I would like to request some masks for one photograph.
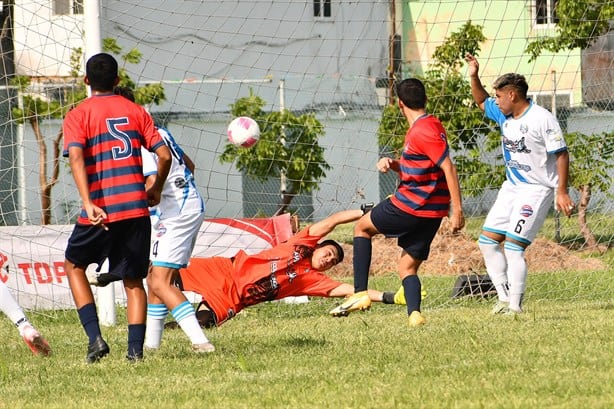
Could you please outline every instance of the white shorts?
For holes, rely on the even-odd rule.
[[[529,245],[535,238],[543,224],[553,203],[554,197],[554,189],[545,186],[524,184],[517,186],[506,180],[499,191],[496,199],[487,216],[483,226],[483,230],[507,236],[519,242]]]
[[[181,214],[177,216],[156,221],[152,226],[151,240],[152,238],[150,257],[152,265],[179,269],[187,266],[189,260],[200,228],[205,216],[204,212],[199,213]]]

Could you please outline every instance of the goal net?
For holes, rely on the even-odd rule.
[[[482,117],[472,101],[463,52],[473,52],[479,57],[481,80],[490,92],[490,85],[501,73],[516,72],[526,75],[531,99],[555,113],[565,131],[572,156],[572,198],[583,206],[570,220],[551,213],[529,261],[530,272],[612,270],[606,251],[612,244],[612,173],[614,128],[613,35],[606,27],[613,15],[611,2],[590,3],[602,11],[587,13],[594,39],[553,52],[544,40],[557,37],[563,24],[555,0],[511,1],[339,1],[325,0],[272,2],[259,0],[216,1],[90,0],[1,1],[0,136],[0,279],[8,283],[25,308],[68,308],[71,302],[53,294],[65,291],[68,283],[61,273],[63,243],[59,238],[74,223],[81,204],[66,159],[62,157],[61,117],[83,91],[83,61],[88,52],[85,36],[99,33],[104,50],[117,55],[125,79],[139,90],[156,122],[167,129],[196,163],[195,181],[206,200],[208,218],[270,217],[283,211],[298,215],[302,222],[318,221],[340,210],[359,207],[363,202],[378,202],[395,191],[396,176],[379,174],[374,166],[381,155],[397,155],[405,129],[394,108],[393,84],[399,79],[412,76],[424,79],[429,95],[428,112],[443,119],[462,184],[464,211],[475,233],[455,238],[438,237],[421,272],[427,283],[434,276],[427,300],[430,307],[448,305],[455,277],[464,274],[486,274],[475,242],[481,219],[493,202],[503,176],[501,152],[492,135],[499,131]],[[263,127],[262,139],[252,151],[227,146],[226,126],[239,113],[260,118],[288,118],[281,113],[292,113],[292,121],[280,125],[288,133],[272,134],[277,128]],[[379,260],[374,254],[373,274],[394,272],[395,260]],[[22,248],[18,264],[12,257],[18,242]],[[350,229],[336,237],[351,243]],[[332,272],[347,277],[351,266]],[[531,288],[530,297],[540,298],[540,288]],[[541,290],[556,298],[557,288]],[[535,54],[535,44],[546,44]],[[567,286],[579,285],[579,276]],[[38,298],[45,287],[44,302]],[[603,292],[612,287],[603,282]]]

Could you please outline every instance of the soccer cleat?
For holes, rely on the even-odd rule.
[[[363,291],[354,294],[348,297],[345,302],[331,310],[329,313],[334,317],[348,316],[350,312],[357,311],[362,311],[370,309],[371,305],[371,301],[368,294],[368,291]]]
[[[501,301],[497,301],[497,302],[493,307],[491,311],[493,315],[499,314],[503,314],[507,312],[509,308],[509,303]]]
[[[209,342],[198,344],[193,344],[192,347],[192,351],[198,353],[211,353],[215,351],[215,349],[214,345]]]
[[[397,304],[402,305],[406,305],[406,301],[404,292],[404,288],[405,287],[401,286],[400,287],[397,291],[394,296],[394,303]],[[422,286],[421,293],[421,300],[425,299],[427,294],[425,289]]]
[[[110,350],[108,345],[101,336],[98,336],[95,341],[88,346],[88,350],[86,358],[86,363],[94,363],[96,362],[108,354],[109,354]]]
[[[86,271],[86,276],[89,284],[96,287],[101,286],[101,285],[98,279],[98,274],[94,271]]]
[[[524,312],[521,310],[517,310],[507,307],[509,308],[506,308],[503,314],[504,316],[513,318],[514,319],[515,319]]]
[[[142,351],[141,353],[129,354],[126,355],[127,362],[134,363],[142,361],[143,361],[144,357]]]
[[[410,328],[411,327],[417,327],[426,324],[426,320],[425,319],[419,311],[414,311],[409,315],[409,319],[408,319]]]
[[[51,355],[51,349],[48,343],[36,329],[30,325],[26,325],[21,332],[23,340],[30,349],[34,355],[47,356]]]
[[[406,301],[404,293],[404,288],[402,285],[397,291],[394,296],[394,303],[397,304],[402,305],[406,305]]]

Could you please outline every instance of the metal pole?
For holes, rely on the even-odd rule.
[[[552,78],[552,98],[551,102],[552,108],[552,113],[556,119],[557,116],[557,105],[556,92],[557,88],[556,75],[556,70],[551,70]],[[555,212],[555,241],[559,243],[561,242],[561,233],[560,216],[560,212]]]
[[[281,79],[279,84],[280,94],[280,112],[283,112],[285,109],[285,97],[284,93],[285,87],[285,80]],[[280,187],[281,199],[283,200],[284,195],[286,191],[287,187],[286,177],[284,172],[281,172],[280,179]],[[283,133],[280,138],[280,143],[285,146],[285,138]],[[283,132],[283,126],[282,129]]]
[[[18,215],[18,224],[25,225],[27,220],[26,197],[26,179],[24,166],[25,166],[24,126],[23,122],[17,125],[16,135],[17,153],[17,173],[18,195],[18,206],[19,210]],[[17,90],[18,98],[18,107],[23,110],[23,96],[20,90]]]

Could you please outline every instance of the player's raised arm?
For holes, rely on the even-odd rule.
[[[468,53],[465,56],[465,60],[468,64],[468,74],[470,78],[470,82],[471,86],[472,94],[474,100],[481,110],[484,110],[484,104],[485,100],[490,96],[483,86],[479,77],[479,64],[476,57]]]
[[[348,223],[359,219],[363,215],[363,211],[359,209],[349,210],[342,211],[335,213],[328,217],[320,221],[315,223],[309,227],[309,231],[311,235],[320,236],[325,236],[331,232],[338,225]]]

